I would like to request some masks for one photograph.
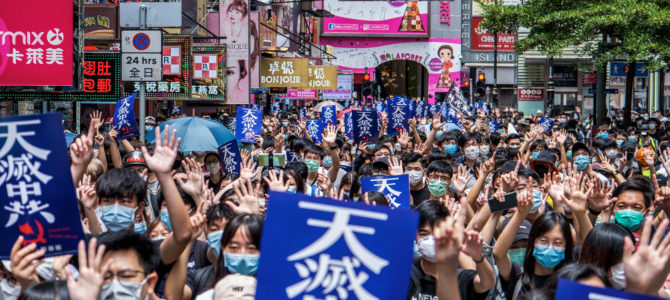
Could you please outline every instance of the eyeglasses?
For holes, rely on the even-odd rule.
[[[565,248],[565,242],[563,241],[557,241],[551,242],[548,240],[543,239],[539,239],[536,243],[536,246],[539,245],[547,247],[552,247],[557,250],[561,250]]]
[[[104,283],[106,284],[110,282],[115,278],[116,278],[120,281],[133,281],[137,278],[138,274],[144,273],[144,271],[129,269],[125,269],[119,271],[115,273],[108,271],[104,276]]]
[[[448,182],[450,181],[450,177],[448,176],[440,176],[436,174],[430,174],[428,178],[432,180],[439,180],[443,182]]]

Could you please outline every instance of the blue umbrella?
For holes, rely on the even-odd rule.
[[[65,132],[64,134],[66,143],[66,146],[69,147],[77,136],[79,135],[74,133],[69,132]]]
[[[222,124],[212,120],[196,117],[183,117],[164,122],[159,125],[162,134],[166,125],[170,126],[170,131],[177,129],[177,137],[181,137],[181,143],[178,150],[182,152],[205,151],[216,151],[219,146],[235,139],[234,135]],[[156,129],[146,135],[146,139],[148,143],[154,143]]]

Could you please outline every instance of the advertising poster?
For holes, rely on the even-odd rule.
[[[261,66],[260,83],[261,87],[285,87],[297,89],[306,88],[308,87],[308,59],[294,58],[263,58],[261,62]]]
[[[227,74],[226,81],[227,99],[227,104],[248,104],[250,101],[250,77],[253,72],[250,68],[249,57],[250,59],[250,10],[248,0],[221,0],[219,10],[220,14],[219,25],[219,34],[226,37],[227,53],[228,62],[226,66]]]
[[[479,17],[472,17],[472,43],[471,50],[476,51],[494,51],[494,35],[487,32],[484,28],[480,27],[480,23],[482,22],[483,18]],[[515,39],[515,34],[498,34],[498,51],[514,51]]]
[[[323,18],[322,36],[398,36],[428,37],[429,15],[429,8],[428,1],[352,1],[324,0],[324,8],[335,16],[331,18]]]
[[[250,73],[251,87],[252,89],[260,87],[259,83],[260,63],[260,26],[262,26],[259,22],[259,12],[250,12],[251,18],[249,25],[250,41],[249,43],[250,47],[249,51],[250,55],[249,63],[251,72]]]
[[[308,69],[309,88],[317,90],[332,90],[337,88],[337,66],[319,65],[310,65]]]
[[[38,10],[34,1],[0,1],[0,30],[3,34],[0,40],[0,85],[39,86],[51,85],[60,86],[73,86],[73,14],[72,1],[62,0],[40,1]]]
[[[352,88],[353,80],[353,74],[337,74],[337,89],[333,90],[323,90],[323,100],[346,100],[351,99]]]
[[[85,15],[83,24],[86,38],[97,37],[115,38],[117,35],[117,6],[90,6],[85,8]]]

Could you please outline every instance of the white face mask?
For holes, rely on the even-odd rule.
[[[465,147],[465,155],[468,159],[472,160],[476,159],[479,155],[479,148],[480,147],[476,146]]]
[[[479,149],[479,154],[480,156],[484,156],[488,155],[490,150],[490,146],[488,145],[484,145],[486,146],[480,146]]]
[[[423,177],[423,172],[421,171],[408,171],[410,185],[418,185],[421,181]]]
[[[618,290],[623,290],[625,287],[626,281],[626,277],[624,271],[624,266],[623,262],[620,263],[615,265],[611,267],[611,276],[610,280],[612,284],[613,287]]]
[[[419,240],[417,244],[418,244],[419,250],[422,255],[423,258],[430,262],[435,262],[435,244],[434,237],[431,235],[423,238]]]
[[[206,167],[207,171],[211,174],[214,174],[219,172],[220,170],[220,164],[216,163],[210,163],[212,164],[207,164]]]
[[[137,282],[132,282],[120,281],[117,279],[112,280],[112,282],[103,286],[101,290],[99,299],[103,300],[122,299],[141,299],[142,286],[148,281],[148,277],[139,283]],[[145,297],[148,299],[148,295]]]
[[[2,293],[2,297],[0,297],[1,298],[7,300],[17,300],[21,293],[21,287],[17,285],[11,283],[6,279],[2,279],[0,282],[0,292]]]

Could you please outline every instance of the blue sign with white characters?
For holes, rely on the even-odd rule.
[[[498,131],[498,121],[496,120],[490,120],[489,119],[488,124],[489,133],[492,133]]]
[[[352,139],[354,138],[353,121],[353,111],[352,113],[351,111],[344,114],[345,132],[346,135],[348,139]]]
[[[254,143],[255,136],[261,135],[262,125],[262,110],[238,106],[237,110],[236,123],[236,131],[235,133],[237,141],[243,143]]]
[[[113,117],[113,122],[118,132],[117,142],[118,141],[124,140],[140,136],[139,128],[137,127],[134,112],[134,102],[136,94],[131,95],[117,101]]]
[[[327,126],[337,126],[336,108],[337,107],[333,105],[331,106],[326,106],[322,107],[321,118],[324,128],[327,128]]]
[[[387,134],[392,135],[400,135],[403,129],[409,131],[409,127],[410,111],[407,105],[403,105],[389,104],[388,109],[388,119]]]
[[[555,122],[554,120],[549,118],[542,117],[539,119],[539,123],[545,132],[550,131],[553,127]]]
[[[370,143],[374,143],[378,140],[379,132],[379,125],[377,119],[377,113],[374,111],[353,111],[353,121],[354,141],[357,145],[362,142]]]
[[[363,194],[369,191],[377,191],[385,195],[389,202],[389,206],[393,209],[401,208],[410,209],[410,194],[409,177],[406,173],[402,175],[387,176],[365,177],[361,179],[361,190]]]
[[[312,139],[313,143],[320,143],[322,139],[323,127],[324,129],[323,123],[321,119],[308,119],[306,124],[306,128],[308,133]]]
[[[564,279],[560,279],[556,291],[555,300],[595,299],[624,300],[659,300],[663,298],[623,291],[610,288],[605,288],[581,284],[580,283]]]
[[[293,162],[300,161],[300,159],[299,159],[294,151],[286,151],[286,161],[289,162]]]
[[[78,202],[72,179],[61,114],[41,114],[0,118],[0,192],[0,237],[4,241],[0,247],[0,260],[10,260],[11,247],[20,235],[24,237],[23,245],[35,243],[38,249],[44,247],[46,257],[77,253],[77,244],[84,236],[79,216]]]
[[[281,193],[270,191],[267,214],[261,239],[261,250],[255,299],[395,299],[404,298],[407,293],[413,254],[412,243],[417,231],[418,213],[410,210],[392,210],[386,207],[368,205],[360,203],[313,197],[301,194]]]
[[[221,163],[222,170],[224,174],[240,174],[242,160],[239,148],[236,140],[232,140],[218,147],[218,152]]]
[[[170,110],[170,115],[173,116],[178,115],[182,115],[183,113],[183,106],[172,106]]]

